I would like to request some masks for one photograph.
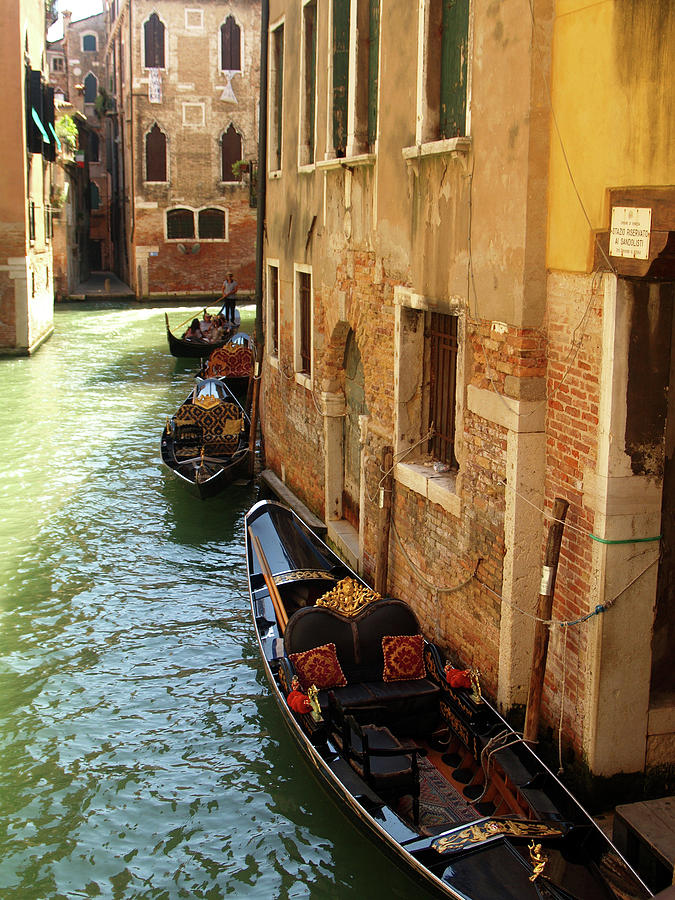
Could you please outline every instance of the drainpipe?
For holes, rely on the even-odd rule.
[[[256,267],[256,283],[255,287],[256,305],[255,336],[256,343],[261,353],[264,346],[263,323],[262,315],[263,309],[263,268],[266,201],[267,119],[267,109],[268,87],[267,89],[269,6],[269,0],[262,0],[261,15],[260,99],[259,128],[257,206]]]
[[[130,193],[130,206],[131,226],[130,243],[133,243],[135,235],[135,162],[136,158],[134,140],[133,78],[133,41],[132,14],[133,4],[129,3],[128,11],[129,15],[129,98],[130,120],[129,125],[130,167],[131,168],[129,181]],[[135,253],[133,256],[135,265]]]

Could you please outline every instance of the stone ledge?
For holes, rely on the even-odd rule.
[[[327,527],[325,523],[311,512],[307,506],[300,500],[272,470],[266,469],[260,473],[260,479],[274,494],[300,517],[306,525],[321,536],[325,537]]]
[[[456,491],[456,473],[441,474],[436,473],[419,464],[409,463],[399,463],[395,466],[394,475],[395,479],[398,483],[423,496],[431,502],[437,504],[452,515],[459,518],[461,514],[461,500]]]

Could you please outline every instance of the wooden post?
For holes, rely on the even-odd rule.
[[[569,505],[565,499],[556,498],[553,507],[553,521],[549,527],[543,565],[537,615],[539,620],[550,620],[552,611],[554,590],[563,531],[563,525]],[[534,645],[524,729],[524,740],[533,742],[537,740],[538,729],[549,638],[549,626],[542,621],[537,621],[535,627]]]
[[[260,377],[254,375],[253,383],[249,435],[249,476],[253,477],[255,470],[255,454],[257,431],[258,407],[258,400],[260,381]],[[259,367],[256,362],[254,369],[254,373],[258,372]]]
[[[382,452],[382,464],[383,476],[380,484],[379,495],[379,507],[377,531],[378,539],[375,573],[375,580],[374,589],[384,597],[387,591],[388,561],[389,534],[390,530],[393,478],[393,448],[387,445]]]

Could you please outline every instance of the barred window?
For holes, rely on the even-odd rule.
[[[424,381],[429,384],[428,423],[433,426],[434,432],[428,443],[428,451],[434,458],[454,468],[458,465],[454,453],[455,431],[455,405],[457,362],[457,316],[429,313],[424,337],[428,348],[425,357],[428,361],[428,370]]]
[[[194,225],[194,215],[192,210],[179,208],[167,211],[167,239],[179,239],[194,238],[195,234]]]
[[[207,208],[199,211],[198,218],[198,231],[200,239],[218,239],[223,240],[225,237],[225,214],[223,210],[215,208]]]

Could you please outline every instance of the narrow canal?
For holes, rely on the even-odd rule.
[[[293,746],[266,690],[249,619],[242,532],[244,512],[256,498],[254,485],[238,485],[228,494],[203,503],[185,494],[160,469],[158,443],[164,420],[187,394],[196,366],[168,355],[161,308],[57,308],[55,334],[32,359],[0,359],[0,392],[5,416],[0,434],[0,899],[45,900],[68,898],[396,898],[428,897],[352,827],[315,782]],[[190,313],[171,310],[174,322]]]

